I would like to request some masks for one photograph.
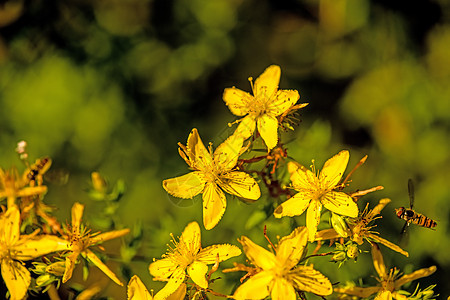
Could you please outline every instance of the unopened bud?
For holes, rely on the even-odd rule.
[[[63,276],[63,275],[65,271],[65,262],[61,261],[59,262],[57,262],[53,263],[46,268],[46,272],[54,275],[59,277]]]
[[[42,274],[46,273],[47,264],[43,263],[35,262],[33,262],[34,269],[30,269],[35,273],[38,274]]]
[[[359,254],[359,250],[357,246],[358,245],[352,244],[347,247],[347,249],[346,254],[348,258],[355,259],[356,259]]]
[[[339,252],[335,253],[332,257],[332,261],[337,262],[341,262],[345,260],[346,258],[346,254],[343,252]]]
[[[331,224],[335,231],[342,237],[346,237],[348,236],[347,229],[348,231],[348,227],[342,216],[338,215],[339,214],[332,213],[331,218]]]
[[[55,281],[55,277],[49,274],[45,274],[40,276],[36,279],[36,285],[41,287],[46,286],[50,284]]]
[[[101,193],[105,193],[107,188],[107,184],[104,178],[97,172],[92,172],[91,177],[92,183],[94,190]]]

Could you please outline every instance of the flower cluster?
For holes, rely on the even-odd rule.
[[[263,299],[269,296],[273,299],[305,299],[305,293],[313,293],[320,296],[327,296],[333,293],[364,297],[377,292],[380,297],[397,297],[396,289],[406,282],[434,273],[435,266],[415,274],[406,275],[393,284],[387,284],[392,278],[384,270],[376,269],[380,277],[380,285],[373,288],[356,288],[333,287],[329,279],[306,261],[306,250],[308,243],[317,243],[316,249],[310,257],[332,255],[331,261],[339,262],[339,266],[349,259],[355,260],[363,251],[359,248],[365,240],[371,245],[374,265],[381,266],[377,242],[404,255],[409,255],[405,250],[383,238],[373,230],[373,222],[390,199],[382,199],[376,207],[369,211],[367,205],[363,212],[359,210],[358,201],[362,196],[384,188],[380,186],[349,192],[345,191],[350,177],[357,168],[365,162],[367,155],[344,177],[350,155],[349,151],[343,150],[326,161],[321,171],[317,172],[313,163],[310,169],[291,159],[287,164],[287,170],[290,175],[290,184],[286,187],[277,176],[278,163],[287,158],[286,149],[279,139],[281,129],[293,129],[292,116],[308,103],[297,103],[300,97],[297,90],[282,90],[278,88],[281,72],[280,66],[271,65],[254,81],[250,78],[252,94],[233,87],[224,89],[223,100],[233,114],[242,118],[237,120],[238,125],[234,132],[213,151],[212,144],[206,149],[195,127],[190,133],[186,145],[179,144],[179,152],[192,171],[186,175],[164,180],[163,187],[172,196],[189,199],[201,193],[203,201],[203,223],[206,230],[211,230],[218,225],[225,212],[227,194],[251,203],[258,200],[265,188],[268,194],[277,200],[273,204],[273,218],[300,216],[306,211],[306,226],[294,227],[291,234],[280,239],[276,247],[270,241],[271,251],[264,249],[245,236],[238,239],[251,266],[234,262],[235,267],[223,270],[227,273],[237,271],[247,272],[232,297],[236,299]],[[215,245],[216,253],[210,250],[212,246],[202,249],[199,240],[200,233],[197,223],[190,223],[181,237],[163,258],[150,264],[150,272],[156,280],[168,281],[166,285],[154,298],[162,299],[174,294],[189,277],[192,281],[193,297],[201,292],[217,293],[209,288],[205,275],[208,270],[206,263],[217,263],[230,257],[239,255],[238,249],[230,245]],[[267,150],[267,155],[249,157],[258,138],[261,138]],[[318,254],[323,240],[340,241],[336,246],[336,250]],[[332,228],[317,231],[325,210],[331,214]],[[262,170],[253,170],[252,164],[263,160],[267,161]],[[229,255],[225,256],[219,249],[228,249]],[[196,232],[194,240],[192,232],[194,227]],[[282,203],[277,202],[284,198]]]
[[[107,232],[92,232],[82,221],[85,205],[77,202],[72,205],[70,224],[64,225],[53,216],[52,209],[42,202],[47,191],[42,175],[50,169],[51,159],[47,157],[39,159],[20,176],[16,169],[0,170],[0,200],[6,200],[0,218],[0,253],[1,273],[12,300],[26,299],[27,291],[50,291],[71,280],[76,264],[85,262],[85,270],[94,265],[118,285],[123,285],[120,277],[128,278],[127,293],[128,300],[155,299],[208,299],[208,295],[239,300],[252,299],[306,299],[309,292],[323,298],[329,295],[367,297],[375,295],[376,299],[408,299],[407,295],[419,299],[432,299],[434,286],[411,293],[401,290],[401,286],[414,280],[430,275],[436,271],[435,265],[403,276],[396,267],[387,272],[379,246],[381,244],[407,257],[409,253],[374,230],[374,222],[391,199],[383,198],[371,211],[368,204],[360,211],[361,197],[384,187],[378,186],[348,191],[351,175],[366,161],[367,155],[345,176],[350,154],[348,150],[340,151],[325,162],[321,171],[316,171],[314,159],[310,167],[306,167],[287,155],[287,149],[280,139],[281,130],[294,130],[298,113],[308,103],[299,103],[299,91],[278,89],[282,69],[272,64],[254,81],[250,78],[252,94],[233,87],[224,89],[223,100],[233,114],[239,117],[235,130],[214,149],[212,142],[205,146],[196,127],[189,133],[186,144],[179,143],[178,152],[191,171],[183,175],[163,180],[162,186],[171,196],[188,199],[202,195],[203,226],[192,220],[177,238],[171,233],[171,241],[165,254],[149,263],[148,268],[154,280],[166,283],[158,292],[149,291],[137,275],[132,276],[131,268],[117,276],[105,262],[105,255],[99,255],[103,242],[125,236],[132,232],[130,247],[121,250],[123,262],[130,262],[136,254],[140,239],[140,231],[133,232],[118,225],[116,221],[109,223]],[[233,245],[233,241],[203,247],[201,239],[202,226],[206,231],[215,231],[226,212],[227,202],[236,198],[251,204],[259,200],[263,194],[271,198],[264,218],[279,222],[306,214],[306,221],[301,225],[298,218],[291,222],[290,234],[280,238],[275,244],[270,241],[264,225],[264,235],[269,243],[269,249],[264,248],[245,235],[238,239],[246,258],[246,263],[233,262],[234,267],[221,270],[226,274],[233,272],[246,272],[232,295],[216,291],[214,281],[222,279],[212,275],[220,269],[220,263],[230,259],[244,259],[240,247]],[[331,273],[312,263],[315,258],[329,256],[330,268],[339,268],[350,260],[356,262],[358,257],[370,251],[363,250],[364,245],[369,245],[379,282],[374,286],[334,285],[338,280],[326,277]],[[98,172],[93,172],[90,197],[107,205],[108,216],[112,216],[117,208],[116,201],[124,192],[124,183],[119,181],[112,190]],[[436,227],[436,222],[405,208],[397,213],[408,224],[413,223],[426,227]],[[103,288],[98,282],[78,294],[79,299],[90,299]],[[266,154],[255,156],[255,145],[260,139]],[[22,160],[28,159],[25,146],[22,142],[17,150]],[[330,241],[330,247],[335,244],[334,251],[320,252],[324,241]],[[324,216],[330,216],[331,226],[322,221]],[[315,245],[312,253],[308,253],[311,245]],[[32,268],[27,268],[27,262],[31,262]],[[31,271],[37,276],[33,281]]]
[[[129,233],[129,229],[114,230],[103,233],[91,233],[89,229],[82,224],[81,220],[83,213],[84,205],[76,202],[72,208],[72,224],[63,227],[51,213],[52,209],[42,201],[48,188],[43,184],[43,175],[51,166],[51,158],[45,157],[40,159],[26,169],[22,176],[18,176],[18,171],[14,168],[5,171],[0,168],[0,200],[6,199],[6,206],[0,214],[0,258],[2,278],[9,292],[10,299],[19,300],[26,298],[27,290],[48,290],[54,287],[53,283],[67,282],[72,276],[73,270],[80,261],[80,257],[96,266],[119,285],[124,285],[111,269],[94,252],[105,241],[120,237]],[[33,268],[27,268],[26,262],[32,262]],[[31,271],[39,276],[33,281]]]

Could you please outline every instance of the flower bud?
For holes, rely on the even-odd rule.
[[[46,273],[46,270],[47,264],[38,262],[33,262],[34,269],[30,269],[36,274],[42,274]]]
[[[342,237],[346,237],[348,236],[347,229],[348,231],[348,227],[342,216],[338,215],[339,214],[332,213],[331,216],[331,224],[335,231]]]
[[[55,277],[49,274],[45,274],[40,276],[36,279],[36,285],[40,287],[46,286],[54,282],[55,281]]]
[[[346,260],[346,256],[345,252],[339,252],[335,253],[332,257],[332,261],[337,262],[342,262]]]
[[[53,263],[51,265],[47,266],[48,267],[44,270],[48,273],[59,277],[63,276],[63,275],[65,271],[65,262],[61,261]]]
[[[347,248],[346,254],[348,258],[357,260],[356,259],[359,254],[359,250],[357,246],[358,245],[351,243]]]

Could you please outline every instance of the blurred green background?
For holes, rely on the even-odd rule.
[[[382,249],[388,267],[398,266],[407,273],[419,268],[437,265],[438,269],[434,275],[421,281],[422,288],[434,283],[443,300],[450,294],[449,181],[450,175],[450,3],[445,0],[390,1],[348,0],[248,0],[68,0],[64,1],[12,0],[0,3],[0,164],[4,169],[14,165],[23,168],[14,149],[19,140],[27,140],[32,160],[48,154],[53,160],[52,168],[70,173],[68,184],[61,185],[49,183],[47,202],[58,207],[57,214],[65,223],[74,200],[87,204],[85,218],[94,228],[104,207],[87,196],[91,171],[100,171],[112,184],[122,178],[126,185],[126,192],[115,209],[116,222],[132,228],[139,219],[142,223],[144,233],[138,259],[130,264],[132,273],[137,273],[148,287],[157,290],[163,285],[152,281],[147,269],[153,257],[159,258],[165,251],[170,231],[178,236],[189,221],[201,221],[201,199],[183,200],[169,197],[160,185],[163,179],[185,174],[189,169],[177,153],[177,142],[185,143],[191,128],[197,127],[205,144],[212,140],[216,146],[231,132],[226,123],[236,120],[222,101],[223,88],[234,86],[250,92],[249,76],[256,78],[268,65],[277,64],[282,68],[281,89],[299,89],[301,101],[310,103],[302,112],[302,121],[294,134],[285,135],[289,156],[308,166],[313,158],[318,168],[329,158],[342,149],[350,149],[350,169],[367,153],[370,159],[354,174],[350,189],[363,189],[382,184],[386,189],[361,198],[359,205],[362,210],[368,201],[372,206],[385,196],[393,200],[383,211],[376,230],[391,241],[398,241],[403,223],[394,216],[394,208],[408,205],[407,180],[412,177],[416,184],[415,209],[438,222],[436,231],[411,225],[408,246],[410,260],[386,248]],[[248,205],[230,197],[226,213],[217,227],[208,232],[202,230],[204,246],[216,243],[237,243],[236,238],[244,234],[265,246],[262,230],[265,223],[272,239],[290,233],[289,219],[258,221],[257,212],[272,203],[263,187],[263,196],[256,204]],[[355,264],[351,262],[340,268],[319,259],[312,261],[334,283],[365,278],[364,283],[375,284],[370,256],[366,254]],[[244,274],[234,274],[216,282],[213,286],[220,292],[229,293],[233,287],[232,282]],[[117,299],[125,298],[125,290],[111,283],[105,294]],[[244,262],[243,256],[233,261]],[[414,291],[415,283],[408,290]]]

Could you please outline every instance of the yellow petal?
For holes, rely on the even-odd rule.
[[[287,110],[297,102],[300,97],[298,91],[294,90],[278,90],[276,95],[277,96],[271,99],[273,100],[269,103],[267,108],[271,115],[274,116],[278,116],[285,112]]]
[[[224,142],[219,145],[214,152],[214,160],[216,164],[220,170],[230,170],[236,166],[240,153],[243,143],[243,138],[239,136],[235,135],[231,135],[231,136],[227,138]]]
[[[137,275],[134,275],[130,280],[127,286],[127,299],[130,300],[151,300],[153,299],[145,286],[141,280]]]
[[[326,240],[337,239],[341,236],[332,228],[331,229],[327,229],[323,230],[317,232],[315,236],[315,241],[321,241]]]
[[[72,229],[74,234],[79,235],[81,220],[83,215],[84,205],[81,204],[77,202],[76,201],[72,207],[71,214],[72,225]]]
[[[276,277],[274,280],[272,288],[271,295],[272,300],[296,300],[297,296],[295,291],[293,285],[284,278],[282,277]]]
[[[257,124],[258,130],[268,149],[268,150],[272,149],[277,145],[278,141],[278,121],[274,116],[266,115],[268,114],[264,114],[257,118]]]
[[[214,183],[207,183],[204,190],[203,195],[203,222],[206,229],[209,230],[215,227],[222,217],[226,209],[226,199],[224,194],[222,190]]]
[[[195,261],[189,265],[187,269],[187,271],[190,277],[193,281],[195,283],[201,287],[203,288],[207,288],[208,287],[208,283],[205,277],[205,276],[208,271],[208,266],[204,263],[200,261]]]
[[[308,233],[306,227],[298,227],[289,235],[284,237],[279,241],[276,254],[276,257],[279,263],[285,267],[285,268],[290,269],[296,265],[302,256],[303,252],[308,240]]]
[[[406,256],[407,257],[409,257],[409,253],[400,247],[393,243],[375,234],[367,233],[369,234],[367,234],[370,239],[378,243],[380,243],[389,248]]]
[[[67,250],[69,249],[69,242],[55,236],[49,235],[41,235],[30,238],[27,236],[22,235],[18,243],[14,247],[14,251],[13,258],[19,260],[24,261],[39,257],[47,254],[53,252]]]
[[[264,98],[268,99],[275,95],[273,94],[277,91],[279,82],[280,81],[281,71],[280,67],[276,65],[271,65],[255,80],[254,85],[254,93],[255,97],[260,98]]]
[[[396,299],[397,300],[408,300],[409,298],[407,296],[396,291],[394,291],[390,294],[392,294],[392,298]],[[450,300],[450,299],[447,298],[447,300]]]
[[[243,116],[249,112],[249,106],[254,100],[253,96],[246,92],[239,89],[232,87],[234,88],[225,88],[223,95],[223,99],[226,104],[232,113],[237,116]]]
[[[372,295],[376,293],[382,289],[381,287],[351,287],[347,288],[335,287],[333,292],[339,293],[357,296],[363,298],[367,298]]]
[[[306,224],[308,229],[309,241],[314,241],[317,230],[318,225],[319,225],[322,207],[322,205],[319,201],[315,200],[311,201],[308,210],[307,209]]]
[[[76,300],[90,300],[92,299],[103,290],[104,290],[105,286],[99,281],[97,281],[90,285],[81,292],[75,299]]]
[[[357,205],[350,196],[342,192],[331,191],[324,195],[321,199],[321,203],[329,210],[335,213],[355,218],[358,216],[358,207]]]
[[[18,197],[27,197],[37,195],[47,194],[47,187],[45,186],[36,186],[34,187],[26,187],[21,189],[17,194]]]
[[[28,288],[31,282],[31,276],[29,270],[20,263],[16,261],[4,259],[1,263],[1,271],[3,279],[11,295],[11,300],[20,300],[24,299],[27,293]]]
[[[154,277],[154,280],[164,280],[169,278],[174,272],[178,267],[177,263],[172,260],[168,258],[162,258],[164,259],[157,260],[153,262],[149,265],[149,270],[150,274]]]
[[[290,272],[291,277],[293,281],[295,287],[299,290],[313,293],[322,296],[326,296],[332,294],[333,290],[330,280],[321,273],[313,268],[312,266],[299,266]]]
[[[398,289],[403,285],[420,278],[429,276],[434,273],[437,269],[435,265],[430,267],[417,270],[409,274],[404,275],[398,279],[394,282],[395,288],[396,289]]]
[[[219,263],[233,257],[237,256],[241,254],[241,250],[236,246],[228,244],[221,244],[219,245],[214,245],[201,249],[201,250],[196,257],[196,259],[207,264],[214,264],[218,256]]]
[[[387,273],[383,258],[379,247],[376,243],[372,243],[372,252],[371,250],[374,267],[379,276],[380,279],[383,280],[387,279]]]
[[[391,292],[387,290],[383,290],[378,293],[374,299],[375,300],[392,300],[392,294]]]
[[[250,261],[250,262],[259,267],[265,270],[269,270],[273,268],[276,264],[276,259],[275,255],[267,250],[256,244],[248,238],[246,236],[242,236],[238,241],[242,244],[245,254]]]
[[[127,229],[116,230],[99,234],[95,236],[92,236],[89,240],[89,246],[95,245],[103,242],[109,240],[124,236],[130,232],[130,229],[126,228]]]
[[[187,288],[185,283],[183,283],[176,289],[177,290],[165,299],[169,300],[184,300],[185,298]],[[156,300],[156,295],[155,298]]]
[[[281,204],[275,209],[274,214],[275,218],[280,218],[284,216],[291,216],[289,217],[300,215],[304,212],[309,205],[311,201],[309,193],[299,192],[289,199]]]
[[[201,170],[210,165],[212,161],[211,155],[204,145],[202,141],[196,128],[193,128],[189,136],[187,143],[187,147],[191,161],[195,161],[195,166]]]
[[[234,298],[238,300],[261,299],[263,299],[269,296],[269,286],[273,278],[273,274],[268,271],[262,271],[253,276],[244,283],[238,287],[234,294]]]
[[[121,286],[123,286],[123,284],[117,276],[100,260],[93,252],[88,249],[82,253],[86,256],[89,261],[90,261],[106,274],[106,275],[116,283]]]
[[[252,136],[255,130],[256,126],[256,120],[254,116],[253,115],[249,115],[241,119],[241,120],[234,134],[234,135],[242,137],[244,140],[247,139]]]
[[[185,228],[180,238],[180,243],[185,243],[182,247],[186,246],[189,250],[190,254],[195,254],[200,250],[201,246],[201,233],[200,228],[197,222],[193,222],[189,223]]]
[[[11,205],[7,210],[1,217],[0,239],[7,247],[12,246],[18,242],[20,235],[20,213],[18,207],[15,205]]]
[[[63,276],[62,282],[64,283],[68,281],[72,276],[79,253],[77,252],[73,252],[65,258],[65,270]]]
[[[255,179],[248,174],[244,172],[236,171],[225,173],[220,176],[221,181],[220,186],[224,191],[230,194],[249,200],[257,200],[261,195],[260,189],[258,184]]]
[[[154,299],[157,300],[162,299],[166,299],[171,295],[175,293],[183,283],[185,279],[186,275],[185,271],[181,268],[177,268],[173,273],[172,275],[163,289],[162,289],[155,295]]]
[[[370,211],[369,212],[366,217],[367,219],[371,219],[377,215],[380,214],[381,210],[383,210],[386,205],[391,202],[391,200],[387,198],[382,198],[377,205]]]
[[[321,181],[324,188],[330,189],[336,186],[339,182],[342,177],[348,163],[349,157],[349,153],[347,150],[343,150],[331,158],[327,160],[319,176],[319,180]]]
[[[205,186],[205,181],[203,177],[201,172],[195,171],[175,178],[167,179],[163,181],[163,187],[170,195],[181,198],[186,199],[190,199],[197,195],[203,191]]]
[[[290,174],[290,179],[294,188],[294,189],[299,190],[310,190],[312,185],[316,185],[316,183],[318,180],[312,171],[299,164],[295,162],[289,162],[288,165],[288,170]]]

